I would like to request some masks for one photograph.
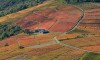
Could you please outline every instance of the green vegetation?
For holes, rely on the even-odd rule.
[[[0,24],[0,40],[2,40],[11,36],[12,36],[16,35],[22,32],[22,29],[18,26],[14,24],[10,25],[4,24]]]
[[[28,30],[30,29],[25,29],[24,32],[25,33],[29,35],[31,35],[35,32]]]
[[[81,29],[77,29],[76,27],[76,29],[69,33],[69,34],[72,33],[89,33],[89,32]]]
[[[78,60],[100,60],[100,54],[88,52],[87,52]]]
[[[0,16],[2,16],[12,13],[17,12],[24,9],[34,6],[35,6],[44,2],[45,1],[47,0],[0,0]]]

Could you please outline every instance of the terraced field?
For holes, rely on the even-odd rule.
[[[39,59],[43,60],[47,59],[48,60],[63,60],[61,59],[65,60],[67,59],[68,60],[75,60],[79,59],[82,55],[83,53],[84,55],[84,51],[80,50],[76,50],[71,48],[66,47],[62,47],[62,48],[55,50],[45,54],[38,56],[32,56],[34,57],[29,60],[41,60]]]

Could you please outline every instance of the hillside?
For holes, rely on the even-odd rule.
[[[14,13],[24,9],[28,9],[27,8],[35,6],[47,1],[48,0],[16,0],[18,1],[14,0],[0,0],[0,17],[3,16],[4,16],[8,14]],[[65,1],[72,3],[73,2],[92,2],[90,1],[95,2],[100,2],[99,0],[85,0],[87,1],[81,0],[77,0],[79,1],[73,0],[72,1],[70,0],[66,1],[68,0]]]
[[[15,13],[9,14],[5,16],[0,17],[0,56],[0,60],[93,60],[100,60],[100,38],[100,5],[99,5],[100,3],[94,2],[75,3],[68,4],[66,1],[67,0],[47,0],[47,1],[41,4],[19,11]],[[49,33],[43,33],[45,29]],[[76,0],[72,0],[70,1],[74,1]],[[25,1],[27,0],[22,0]]]
[[[0,20],[2,23],[1,23],[1,28],[0,29],[2,32],[0,32],[1,34],[0,34],[0,38],[1,40],[11,36],[17,35],[16,34],[13,34],[17,32],[17,34],[20,34],[18,33],[20,30],[15,31],[16,29],[11,29],[13,25],[18,26],[20,28],[19,26],[21,26],[22,24],[20,25],[19,26],[17,25],[17,21],[19,21],[21,18],[23,19],[24,17],[26,17],[27,15],[29,15],[33,13],[33,11],[37,11],[38,9],[41,9],[41,10],[45,8],[47,8],[48,10],[49,6],[53,6],[53,8],[57,7],[62,4],[64,5],[65,3],[62,3],[66,1],[61,1],[61,0],[57,1],[55,0],[55,1],[49,1],[47,3],[41,4],[40,5],[33,7],[20,11],[16,13],[10,14],[5,16],[6,16],[0,17]],[[5,30],[5,29],[3,29],[5,27],[6,24],[8,26],[8,28]],[[9,29],[9,27],[11,28]],[[14,30],[15,32],[13,32]],[[56,3],[54,4],[54,3]],[[41,9],[41,8],[43,8]],[[14,16],[12,17],[12,16]],[[41,18],[41,17],[40,17]],[[45,17],[44,17],[45,18]],[[22,20],[21,21],[22,21]],[[29,21],[30,22],[30,21]],[[34,23],[34,22],[33,22]],[[26,24],[27,25],[27,24]],[[31,26],[30,27],[31,27]],[[21,29],[22,30],[22,29]],[[5,33],[6,32],[6,33]],[[9,33],[8,33],[9,32]]]

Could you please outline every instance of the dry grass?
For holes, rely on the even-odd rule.
[[[84,51],[72,49],[67,47],[63,47],[61,48],[60,48],[56,50],[52,51],[42,55],[36,56],[32,56],[34,57],[29,60],[63,60],[61,59],[65,60],[67,59],[68,60],[73,60],[71,59],[76,60],[84,53]]]

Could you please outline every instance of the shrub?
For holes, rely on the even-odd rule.
[[[7,43],[5,43],[4,46],[9,46],[9,44]]]
[[[21,49],[26,48],[24,46],[20,46],[17,48]]]

